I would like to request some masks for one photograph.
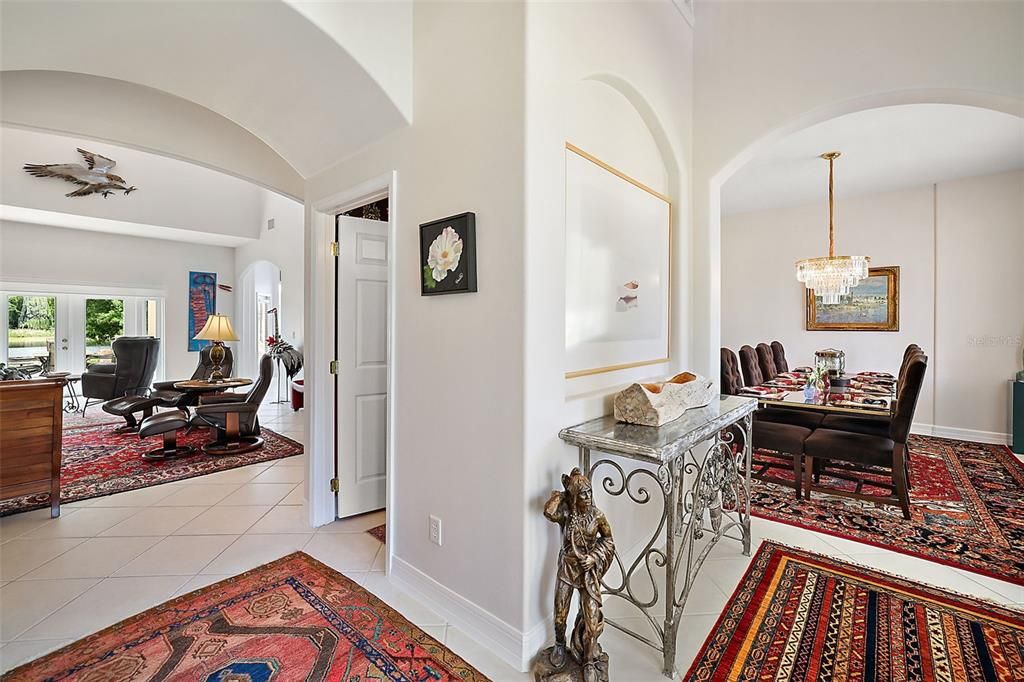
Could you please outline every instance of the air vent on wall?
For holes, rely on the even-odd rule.
[[[274,229],[275,227],[275,218],[271,218],[267,220],[267,230],[270,231]]]

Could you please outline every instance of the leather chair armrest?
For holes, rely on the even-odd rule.
[[[155,382],[152,387],[156,390],[174,390],[174,384],[177,383],[177,379],[172,381],[167,381]]]
[[[100,363],[95,363],[87,368],[86,373],[109,374],[114,374],[116,370],[116,363],[108,363],[102,362]]]
[[[194,409],[197,415],[205,415],[209,416],[220,415],[224,415],[229,413],[248,414],[256,413],[258,409],[258,405],[241,402],[224,402],[226,403],[202,404]]]
[[[82,374],[81,383],[81,395],[86,398],[112,399],[119,396],[115,394],[116,377],[112,374],[86,372]]]

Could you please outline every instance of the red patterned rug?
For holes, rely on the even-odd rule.
[[[165,603],[9,672],[4,681],[73,680],[201,680],[213,682],[291,680],[450,682],[485,682],[487,678],[387,605],[349,579],[299,551],[271,563]]]
[[[382,543],[386,543],[386,524],[383,524],[367,530],[366,532]]]
[[[766,542],[761,545],[748,570],[690,668],[685,681],[778,680],[809,682],[820,680],[1014,681],[1024,680],[1024,614],[812,553]]]
[[[915,556],[1019,584],[1024,582],[1024,467],[1005,446],[921,436],[911,436],[911,521],[905,521],[899,508],[814,492],[811,502],[797,501],[792,488],[755,479],[751,502],[754,515]],[[791,460],[781,460],[774,474],[792,479]],[[822,479],[828,485],[845,485],[843,481]]]
[[[61,482],[61,502],[65,503],[109,495],[253,464],[303,454],[303,445],[263,427],[264,447],[254,452],[238,455],[215,457],[203,454],[200,447],[210,439],[208,429],[198,429],[186,434],[179,434],[178,444],[195,446],[197,454],[175,460],[159,461],[144,461],[140,455],[161,445],[160,437],[142,440],[134,433],[116,434],[110,424],[69,429],[63,431],[63,458]],[[0,517],[49,506],[49,494],[36,494],[12,498],[0,502]]]

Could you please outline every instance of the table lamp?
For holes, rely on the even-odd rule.
[[[210,360],[214,364],[208,381],[215,383],[224,381],[224,377],[222,373],[221,366],[225,358],[226,353],[224,343],[226,341],[239,341],[226,314],[213,314],[208,317],[203,329],[192,338],[196,340],[210,340],[213,344],[210,350]]]

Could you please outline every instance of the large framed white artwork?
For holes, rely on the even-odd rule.
[[[566,379],[669,361],[670,340],[672,211],[670,199],[571,144],[566,142]]]

